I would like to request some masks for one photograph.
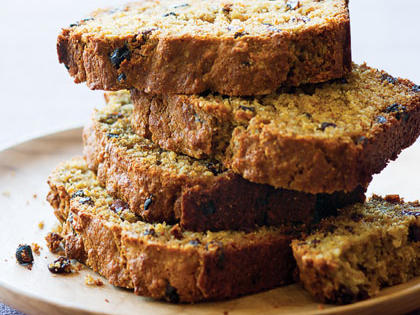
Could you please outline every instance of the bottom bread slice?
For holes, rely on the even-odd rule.
[[[313,295],[324,302],[345,304],[368,298],[377,294],[380,288],[405,282],[414,277],[420,275],[420,206],[419,202],[405,203],[396,195],[383,198],[374,195],[366,204],[359,204],[343,209],[338,217],[325,219],[321,222],[317,231],[302,240],[296,240],[292,241],[292,247],[298,266],[300,279],[307,290]]]
[[[290,246],[291,239],[295,237],[297,232],[293,227],[262,227],[252,232],[229,231],[209,232],[204,233],[183,231],[178,225],[152,224],[143,222],[120,201],[111,197],[99,184],[94,173],[90,171],[82,158],[75,158],[70,161],[63,163],[49,176],[48,183],[51,189],[47,199],[54,208],[55,214],[62,224],[62,233],[65,243],[66,256],[81,261],[106,278],[115,286],[133,289],[136,294],[174,302],[193,302],[224,299],[261,291],[292,282],[295,264]]]

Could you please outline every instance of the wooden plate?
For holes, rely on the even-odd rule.
[[[132,292],[116,288],[106,283],[101,287],[93,287],[85,285],[85,278],[88,274],[96,278],[101,278],[86,268],[76,274],[68,276],[52,275],[46,267],[55,257],[48,252],[43,238],[56,222],[51,208],[44,199],[48,190],[46,179],[52,169],[61,161],[81,153],[81,128],[54,134],[26,142],[0,152],[0,280],[0,300],[28,314],[42,313],[85,314],[129,314],[133,313],[152,314],[230,314],[317,314],[346,313],[368,314],[374,312],[385,314],[407,312],[420,307],[420,276],[408,283],[383,290],[379,296],[362,302],[344,306],[322,305],[313,299],[298,285],[291,285],[266,292],[228,301],[216,303],[204,303],[193,305],[172,305],[136,296]],[[398,192],[408,200],[416,199],[420,194],[418,175],[420,171],[420,142],[403,153],[397,161],[390,164],[382,174],[376,177],[368,191],[382,194]],[[35,261],[31,271],[17,264],[14,254],[17,246],[22,243],[37,243],[42,247],[40,255],[35,255]],[[40,222],[44,222],[44,228],[39,227]]]

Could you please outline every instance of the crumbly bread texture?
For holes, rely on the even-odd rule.
[[[134,107],[132,125],[138,134],[151,139],[163,148],[182,153],[198,158],[210,157],[222,162],[226,166],[250,181],[288,189],[313,193],[330,193],[336,191],[352,191],[358,184],[366,185],[371,181],[372,175],[381,171],[391,159],[395,159],[402,149],[412,144],[420,133],[420,87],[407,80],[395,78],[384,72],[361,65],[354,65],[352,72],[345,77],[331,82],[288,89],[263,97],[227,97],[215,94],[201,95],[169,95],[153,96],[137,91],[132,92]]]
[[[285,222],[299,224],[303,223],[308,225],[322,217],[334,213],[336,208],[364,200],[364,189],[360,187],[349,193],[320,194],[316,195],[282,189],[276,189],[270,186],[252,183],[231,171],[224,169],[220,163],[204,160],[198,160],[162,149],[150,141],[134,133],[130,125],[130,119],[133,109],[128,93],[120,93],[108,99],[108,106],[94,113],[90,126],[86,128],[84,134],[85,154],[89,167],[97,172],[99,181],[114,196],[123,200],[132,211],[141,216],[144,221],[155,222],[179,223],[184,228],[192,231],[254,229],[260,225],[277,225]]]
[[[322,221],[317,231],[302,240],[293,240],[292,245],[293,253],[297,261],[300,278],[305,288],[313,295],[324,302],[344,304],[374,296],[383,287],[398,284],[420,275],[420,206],[419,202],[405,203],[396,195],[392,195],[383,199],[375,195],[368,203],[346,207],[337,218],[329,218]]]
[[[126,209],[120,212],[115,210],[119,201],[114,199],[99,185],[94,173],[90,171],[82,158],[76,158],[62,164],[50,175],[48,182],[51,189],[47,199],[55,209],[55,214],[62,224],[62,232],[65,242],[66,257],[79,260],[108,279],[110,283],[116,286],[133,289],[136,294],[174,302],[193,302],[224,299],[261,291],[292,282],[295,265],[290,246],[291,239],[295,233],[295,228],[285,226],[274,228],[263,227],[250,233],[228,231],[199,233],[183,231],[178,225],[172,226],[165,224],[150,224],[143,222],[133,213]]]
[[[262,0],[254,1],[232,0],[187,0],[183,1],[161,0],[145,0],[128,4],[123,8],[95,11],[91,16],[63,29],[58,37],[57,48],[59,61],[65,65],[77,83],[86,82],[91,89],[118,90],[133,87],[152,94],[170,93],[193,94],[209,90],[228,95],[259,95],[274,92],[279,86],[321,82],[342,76],[351,70],[350,28],[347,0]]]

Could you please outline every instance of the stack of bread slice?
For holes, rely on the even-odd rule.
[[[48,198],[62,226],[66,256],[79,260],[108,279],[112,285],[133,289],[139,295],[175,302],[192,302],[226,299],[265,290],[293,282],[296,267],[305,287],[324,302],[347,303],[372,296],[383,286],[403,282],[420,273],[420,206],[415,203],[404,203],[396,197],[384,199],[376,196],[365,204],[365,191],[374,174],[379,172],[420,134],[420,86],[364,65],[351,64],[348,2],[344,0],[294,0],[222,1],[186,0],[182,2],[145,0],[114,9],[100,9],[88,17],[62,30],[57,45],[59,59],[78,83],[86,82],[90,88],[106,90],[106,106],[95,111],[83,134],[83,156],[64,162],[53,171],[48,180],[51,189]]]

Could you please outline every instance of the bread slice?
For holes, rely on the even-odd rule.
[[[252,183],[229,170],[224,169],[221,164],[210,160],[197,160],[186,156],[163,150],[152,142],[135,134],[130,127],[130,119],[133,109],[128,93],[119,93],[108,99],[106,107],[94,113],[91,123],[84,131],[84,153],[89,166],[93,170],[97,171],[99,181],[106,187],[110,194],[128,203],[130,208],[146,222],[156,222],[179,223],[185,229],[197,231],[214,230],[244,230],[255,229],[257,225],[277,225],[286,222],[309,224],[323,216],[333,213],[339,207],[364,200],[364,189],[360,186],[350,193],[321,194],[315,195],[281,189],[275,189],[271,186]]]
[[[152,94],[171,93],[192,94],[210,90],[229,95],[258,95],[273,92],[281,85],[292,85],[321,82],[342,76],[351,70],[350,30],[347,0],[245,1],[241,0],[221,1],[188,0],[175,2],[171,0],[145,0],[132,3],[117,9],[96,11],[88,18],[64,28],[58,37],[57,48],[59,61],[65,65],[77,83],[86,81],[91,89],[117,90],[134,87]]]
[[[136,294],[174,302],[193,302],[224,299],[261,291],[292,282],[295,265],[290,246],[291,239],[296,233],[295,228],[284,226],[273,228],[262,227],[252,233],[227,231],[198,233],[183,231],[178,225],[150,224],[143,222],[133,213],[127,209],[122,209],[119,200],[113,199],[99,184],[94,173],[90,171],[82,158],[76,158],[62,164],[49,176],[48,183],[51,189],[47,199],[54,208],[56,216],[62,224],[62,235],[65,240],[66,257],[81,261],[108,279],[111,284],[134,290]]]
[[[269,96],[244,98],[222,96],[217,94],[199,95],[168,95],[152,96],[133,90],[134,111],[132,125],[138,134],[151,139],[161,147],[198,158],[210,157],[222,162],[226,166],[250,181],[310,193],[331,193],[335,191],[352,191],[358,184],[366,185],[371,181],[372,175],[381,171],[391,159],[395,159],[402,149],[412,144],[420,133],[420,87],[407,80],[395,78],[384,72],[361,65],[354,65],[351,73],[344,78],[327,83],[303,86],[295,89],[285,89]]]
[[[337,218],[329,218],[322,221],[317,231],[302,240],[294,240],[292,244],[293,252],[298,264],[300,278],[305,288],[313,295],[325,303],[350,303],[373,296],[378,293],[381,287],[398,284],[420,275],[420,204],[416,202],[404,203],[396,194],[383,199],[376,196],[366,203],[345,208]]]

